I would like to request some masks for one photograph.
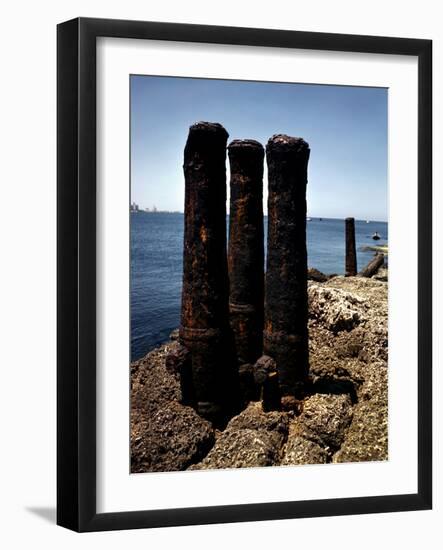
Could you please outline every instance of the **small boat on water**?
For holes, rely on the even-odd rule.
[[[310,222],[308,221],[312,221],[312,218],[308,217],[307,216],[306,221]]]
[[[369,224],[370,222],[370,220],[366,220],[366,224]]]
[[[372,239],[375,240],[380,240],[381,237],[380,236],[377,231],[372,235]]]

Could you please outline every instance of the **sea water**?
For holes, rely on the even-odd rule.
[[[140,212],[131,214],[131,289],[130,293],[131,315],[131,360],[136,360],[167,339],[171,331],[179,326],[182,274],[183,236],[184,218],[182,213],[150,213]],[[345,220],[312,218],[307,224],[308,265],[328,274],[344,274],[345,256]],[[366,246],[387,244],[388,223],[382,222],[355,220],[358,269],[364,267],[375,253]],[[379,241],[372,240],[372,235],[377,231],[381,238]],[[267,220],[265,216],[265,247]]]

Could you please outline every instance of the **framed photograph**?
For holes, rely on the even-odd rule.
[[[81,18],[58,25],[58,433],[58,524],[78,532],[431,509],[432,503],[432,295],[432,145],[432,43],[428,40]]]

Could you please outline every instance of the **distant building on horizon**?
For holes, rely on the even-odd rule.
[[[133,213],[157,213],[162,214],[166,213],[173,214],[183,214],[183,212],[178,210],[164,210],[158,209],[156,205],[154,205],[150,208],[151,207],[140,207],[136,202],[132,202],[130,205],[130,212]]]

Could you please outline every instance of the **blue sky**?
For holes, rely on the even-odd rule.
[[[358,219],[387,221],[387,89],[283,83],[276,83],[141,76],[131,76],[131,199],[143,208],[155,205],[158,209],[184,211],[183,151],[190,125],[201,120],[221,123],[229,133],[229,140],[245,138],[256,139],[264,145],[272,134],[280,133],[302,137],[310,144],[311,151],[308,188],[308,214],[313,217],[343,218],[351,215]],[[267,173],[265,168],[264,188],[267,183]]]

